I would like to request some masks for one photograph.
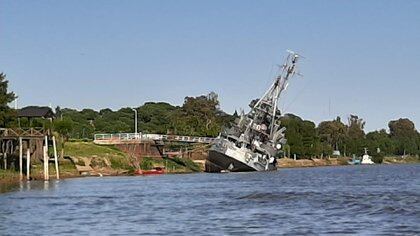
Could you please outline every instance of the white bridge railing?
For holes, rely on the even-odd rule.
[[[214,138],[208,137],[187,136],[171,135],[154,134],[134,133],[118,133],[114,134],[94,134],[94,143],[101,144],[111,144],[128,142],[133,141],[151,141],[155,140],[170,141],[174,141],[194,143],[210,143],[214,141]]]

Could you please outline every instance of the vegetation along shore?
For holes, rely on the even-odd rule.
[[[163,149],[175,151],[173,156],[163,155],[155,150],[147,152],[131,151],[124,147],[112,145],[97,145],[92,142],[94,135],[100,133],[134,133],[134,117],[133,108],[126,107],[115,111],[107,108],[96,111],[88,108],[80,110],[59,107],[53,108],[35,106],[31,108],[42,108],[51,112],[54,118],[48,119],[41,117],[19,117],[19,111],[8,106],[18,97],[12,92],[8,91],[8,84],[5,73],[0,73],[0,129],[18,129],[43,128],[58,138],[59,167],[62,177],[71,177],[83,175],[131,175],[138,169],[147,170],[158,166],[165,167],[168,174],[202,171],[208,145],[195,146],[190,144],[167,144]],[[386,129],[364,132],[365,121],[356,115],[350,115],[344,122],[339,116],[335,119],[321,122],[317,125],[313,122],[292,114],[285,114],[280,123],[286,128],[287,145],[283,146],[283,152],[278,163],[278,167],[295,167],[344,165],[353,156],[361,156],[366,147],[376,163],[419,163],[420,147],[420,135],[412,121],[407,118],[394,119],[388,123],[388,132]],[[138,130],[144,133],[161,134],[170,134],[209,137],[216,137],[223,127],[228,127],[238,117],[238,113],[229,114],[221,110],[217,94],[213,93],[196,97],[186,97],[181,107],[162,102],[148,102],[134,109],[138,115]],[[2,189],[19,180],[18,165],[13,161],[7,165],[0,161],[0,184]],[[43,173],[42,161],[34,160],[31,167],[32,179],[42,179]],[[7,160],[16,160],[19,150],[15,151]],[[51,163],[50,176],[55,174]],[[2,160],[6,159],[2,153]]]

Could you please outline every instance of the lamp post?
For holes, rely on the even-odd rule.
[[[135,138],[137,138],[138,134],[137,125],[138,127],[137,121],[138,123],[137,119],[138,120],[137,110],[133,108],[131,108],[135,113]]]

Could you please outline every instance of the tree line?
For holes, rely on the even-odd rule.
[[[406,118],[401,118],[397,120],[393,120],[388,123],[389,133],[384,129],[365,133],[364,128],[365,123],[362,119],[355,115],[349,115],[347,122],[343,122],[340,117],[330,121],[323,121],[316,126],[315,122],[301,119],[300,117],[290,114],[286,114],[281,121],[283,126],[287,127],[286,132],[287,143],[284,148],[285,154],[289,156],[295,154],[300,158],[330,156],[334,154],[334,151],[338,151],[342,156],[362,155],[366,147],[370,154],[379,161],[384,155],[412,155],[416,156],[420,155],[420,133],[416,130],[413,122]]]
[[[57,118],[56,123],[60,124],[68,128],[68,137],[80,139],[86,138],[91,139],[95,133],[133,133],[135,129],[134,126],[135,113],[133,109],[137,110],[138,118],[138,130],[145,133],[170,134],[197,136],[207,136],[212,137],[217,136],[223,126],[232,122],[234,117],[222,111],[219,107],[219,102],[215,93],[195,97],[186,97],[182,106],[174,106],[168,103],[162,102],[147,102],[141,106],[134,108],[122,108],[116,111],[107,108],[97,111],[90,109],[84,109],[80,111],[73,109],[56,107],[55,111]]]
[[[8,127],[27,126],[52,128],[65,139],[92,139],[95,133],[134,133],[134,108],[138,114],[138,130],[145,133],[174,134],[196,136],[208,136],[213,137],[217,136],[223,127],[229,127],[238,116],[236,111],[233,115],[225,113],[220,109],[218,97],[214,92],[205,95],[194,97],[186,97],[182,106],[176,106],[163,102],[148,102],[136,108],[125,107],[115,111],[107,108],[96,111],[92,109],[86,109],[80,110],[56,107],[55,112],[56,118],[53,123],[40,119],[33,120],[30,124],[24,120],[17,122],[16,111],[8,106],[16,97],[14,93],[8,91],[8,82],[2,72],[0,78],[0,127]],[[283,147],[284,155],[304,158],[329,156],[339,152],[343,156],[361,155],[366,147],[374,158],[380,158],[385,155],[420,155],[420,135],[413,122],[406,118],[390,121],[388,125],[389,131],[384,129],[365,133],[364,129],[365,121],[356,115],[350,115],[344,123],[340,117],[329,121],[323,121],[317,125],[313,121],[305,120],[293,114],[285,114],[281,120],[281,125],[287,128],[286,132],[287,144]]]

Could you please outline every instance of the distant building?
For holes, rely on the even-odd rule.
[[[31,106],[27,106],[18,110],[18,118],[29,118],[27,119],[36,118],[51,119],[51,120],[55,118],[55,115],[53,111],[50,107]]]
[[[55,118],[55,114],[51,108],[49,107],[32,106],[28,106],[22,108],[18,110],[18,115],[17,113],[18,119],[19,127],[21,127],[21,119],[26,120],[29,122],[27,124],[26,121],[24,126],[29,127],[33,127],[34,122],[35,122],[35,126],[40,126],[39,122],[36,122],[36,120],[41,119],[49,120],[52,122]]]

